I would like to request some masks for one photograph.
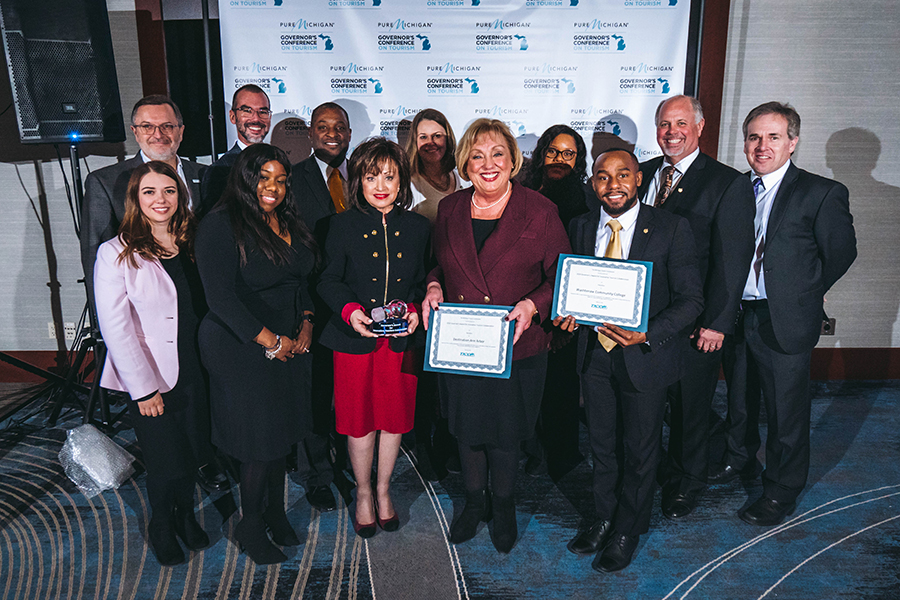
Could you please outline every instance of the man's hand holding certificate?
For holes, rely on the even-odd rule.
[[[614,340],[628,331],[646,332],[647,328],[652,262],[630,261],[575,255],[560,255],[552,314],[554,319],[561,316],[572,317],[573,323],[595,326],[609,326],[607,331],[600,330]]]

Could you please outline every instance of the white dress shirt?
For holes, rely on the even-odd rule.
[[[652,206],[655,202],[663,178],[662,173],[663,169],[667,166],[674,166],[675,170],[673,174],[672,185],[673,189],[698,156],[700,152],[699,148],[674,165],[672,165],[664,158],[651,183],[648,187],[642,202]]]
[[[637,218],[639,210],[639,204],[635,202],[635,205],[624,213],[616,218],[622,227],[619,233],[619,238],[622,251],[622,259],[628,259],[634,233]],[[595,256],[604,258],[611,235],[612,231],[606,224],[614,218],[609,216],[601,206],[600,213],[600,218],[595,245]]]
[[[342,185],[344,189],[344,195],[345,199],[348,199],[348,182],[347,161],[346,159],[339,165],[338,169],[342,177]],[[330,176],[334,168],[329,165],[325,162],[321,160],[316,155],[315,159],[322,173],[326,186]]]
[[[747,280],[742,296],[743,300],[755,300],[767,298],[765,288],[763,264],[766,230],[773,202],[777,194],[784,176],[792,161],[788,160],[782,167],[761,177],[764,188],[756,198],[756,217],[755,221],[759,223],[755,232],[755,250]],[[750,178],[753,182],[759,176],[751,170]]]

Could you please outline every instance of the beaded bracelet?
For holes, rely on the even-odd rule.
[[[276,334],[276,342],[275,346],[271,347],[264,347],[265,354],[266,358],[270,360],[274,359],[282,347],[282,340],[280,335]]]

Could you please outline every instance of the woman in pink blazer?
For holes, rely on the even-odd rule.
[[[197,330],[205,305],[192,251],[195,220],[187,205],[188,194],[178,174],[166,163],[151,160],[133,171],[126,194],[126,212],[117,237],[99,246],[94,272],[94,285],[98,320],[108,352],[101,380],[102,387],[127,392],[132,399],[129,410],[147,471],[147,491],[152,511],[148,534],[160,564],[173,566],[186,560],[176,534],[190,550],[200,550],[210,543],[207,535],[194,518],[192,498],[199,451],[195,445],[209,437],[209,417],[197,345]]]

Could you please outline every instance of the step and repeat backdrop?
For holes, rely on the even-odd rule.
[[[528,154],[541,132],[551,125],[564,122],[579,132],[593,151],[621,140],[634,147],[641,161],[659,154],[652,115],[661,99],[684,91],[691,0],[219,0],[226,109],[236,88],[251,82],[268,92],[274,113],[272,141],[290,151],[294,161],[308,155],[306,124],[315,105],[334,100],[350,113],[353,146],[374,134],[405,142],[413,115],[425,108],[436,108],[446,115],[459,136],[475,118],[486,117],[505,120]],[[229,126],[229,146],[236,140],[233,127]]]

